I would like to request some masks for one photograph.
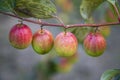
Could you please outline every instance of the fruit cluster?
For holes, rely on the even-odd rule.
[[[53,47],[54,45],[54,48],[57,54],[62,57],[70,57],[74,55],[77,51],[78,47],[78,42],[76,37],[73,33],[65,31],[60,33],[56,36],[55,40],[54,40],[51,32],[47,30],[42,28],[32,35],[32,32],[30,28],[25,24],[24,25],[21,21],[21,23],[19,23],[12,27],[12,29],[10,31],[9,36],[9,40],[12,46],[18,49],[23,49],[27,48],[31,43],[32,45],[32,47],[35,52],[39,54],[47,54]],[[102,55],[106,47],[106,42],[103,36],[103,35],[98,32],[92,32],[90,33],[85,37],[83,45],[85,50],[88,55],[95,57]]]
[[[78,53],[76,53],[72,56],[67,58],[56,56],[58,57],[54,56],[56,57],[45,56],[45,59],[40,60],[40,62],[38,62],[37,66],[36,64],[34,68],[36,77],[40,78],[36,80],[42,80],[40,79],[44,80],[46,79],[41,78],[44,77],[50,77],[56,74],[57,73],[67,73],[71,71],[74,66],[74,65],[78,60]],[[41,73],[42,75],[42,77],[40,77],[39,76]]]

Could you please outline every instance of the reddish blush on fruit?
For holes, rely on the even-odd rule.
[[[13,26],[9,33],[9,40],[11,44],[14,48],[20,49],[24,49],[28,47],[31,43],[32,39],[32,32],[30,28],[25,24],[15,24],[17,25]]]
[[[59,56],[65,57],[69,57],[72,56],[77,52],[78,44],[76,37],[74,36],[75,35],[70,32],[68,32],[64,33],[66,32],[62,32],[58,34],[55,40],[54,45],[55,50]]]
[[[46,54],[47,53],[52,49],[54,42],[52,34],[50,31],[43,29],[38,30],[33,36],[32,45],[32,46],[35,52],[39,54]]]
[[[83,43],[84,47],[84,48],[87,54],[93,57],[97,57],[103,54],[105,50],[106,46],[106,41],[103,36],[99,33],[89,33],[86,37],[84,41],[84,45]]]

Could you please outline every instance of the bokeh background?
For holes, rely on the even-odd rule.
[[[18,19],[17,19],[7,16],[0,14],[0,80],[100,80],[100,78],[103,72],[109,69],[119,69],[120,67],[120,29],[119,25],[115,26],[109,26],[111,31],[110,30],[110,35],[106,38],[107,42],[107,48],[103,55],[99,57],[94,58],[87,55],[84,50],[82,46],[82,44],[79,44],[78,54],[76,58],[77,58],[77,61],[74,62],[70,70],[64,72],[64,71],[57,72],[53,75],[50,76],[49,79],[43,78],[43,77],[44,72],[41,72],[41,66],[37,67],[35,67],[39,65],[43,65],[42,63],[47,63],[47,60],[52,59],[52,58],[47,57],[50,55],[54,58],[56,56],[52,54],[54,52],[50,52],[50,54],[47,55],[39,55],[34,52],[31,45],[26,49],[24,50],[19,50],[12,47],[9,42],[9,37],[8,39],[9,32],[13,25],[17,24],[18,23]],[[66,23],[64,24],[80,23],[84,23],[84,21],[81,17],[79,11],[79,7],[81,0],[76,0],[72,1],[68,0],[58,0],[56,1],[58,10],[58,16]],[[107,3],[103,3],[94,13],[93,18],[95,19],[96,23],[107,21],[105,13],[106,14],[107,14],[106,10],[108,10],[110,8],[108,4]],[[49,30],[53,33],[54,37],[64,29],[56,27],[51,27],[45,26],[44,28]],[[33,33],[40,29],[39,25],[33,24],[27,22],[23,22],[28,25],[29,25],[32,30]],[[43,20],[53,23],[59,23],[54,19],[50,19],[48,20]],[[48,65],[44,65],[44,68],[45,67],[49,67]],[[53,62],[57,60],[57,59],[53,59],[53,61]],[[51,67],[49,68],[51,69],[55,66]],[[44,77],[48,77],[49,76],[45,76],[44,74]],[[59,1],[63,1],[64,2],[59,2]],[[70,66],[72,65],[68,65],[66,66]]]

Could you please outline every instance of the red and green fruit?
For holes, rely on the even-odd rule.
[[[78,56],[79,56],[77,52],[75,54],[65,59],[69,59],[67,60],[72,64],[76,63],[78,60]]]
[[[103,27],[99,27],[100,32],[105,38],[109,36],[111,31],[110,28],[110,26],[101,26]]]
[[[32,33],[31,29],[25,24],[21,23],[19,24],[15,24],[17,25],[13,26],[9,33],[9,40],[11,44],[14,48],[20,49],[24,49],[28,47],[31,43],[32,39]]]
[[[73,64],[70,63],[68,59],[64,58],[60,58],[60,60],[57,67],[58,71],[63,72],[69,72],[72,68]]]
[[[33,36],[32,45],[32,46],[35,52],[39,54],[45,54],[49,52],[52,48],[54,43],[52,34],[50,33],[52,32],[48,32],[50,31],[43,29],[38,30]]]
[[[59,56],[64,57],[68,57],[72,56],[77,52],[78,44],[76,37],[70,32],[60,32],[62,33],[58,34],[55,40],[54,46],[55,50]]]
[[[84,41],[84,47],[87,54],[91,56],[96,57],[102,55],[104,53],[106,46],[106,41],[103,36],[99,33],[89,33],[86,37]]]

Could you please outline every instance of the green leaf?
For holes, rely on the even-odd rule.
[[[116,0],[106,0],[113,5],[115,4]]]
[[[12,12],[15,6],[15,0],[0,0],[0,11],[8,12]]]
[[[107,22],[114,22],[118,21],[118,16],[112,4],[109,4],[109,7],[106,11],[104,15]]]
[[[111,69],[113,70],[108,70],[103,73],[100,80],[114,80],[112,79],[116,80],[120,80],[118,79],[120,76],[120,69]]]
[[[16,5],[15,10],[18,16],[19,15],[21,17],[31,17],[35,18],[44,19],[53,18],[53,15],[56,14],[56,6],[49,0],[16,0]]]
[[[95,29],[91,27],[74,27],[76,28],[71,28],[67,30],[71,32],[77,37],[77,38],[80,44],[81,43],[82,44],[84,40],[84,39],[88,34],[89,33]],[[94,23],[94,21],[92,17],[88,19],[84,22],[87,23]]]
[[[107,0],[111,5],[112,3],[112,7],[115,6],[116,6],[119,12],[120,12],[120,7],[117,1],[118,0]],[[115,8],[114,11],[115,13]]]
[[[81,15],[84,19],[88,19],[97,7],[103,3],[103,2],[107,0],[82,0],[82,2],[80,6],[80,11]]]
[[[106,14],[105,15],[107,21],[109,22],[113,22],[118,21],[118,16],[114,7],[115,6],[116,6],[120,14],[120,7],[117,1],[115,0],[109,0],[107,1],[111,4],[109,4],[109,9],[108,9]]]

